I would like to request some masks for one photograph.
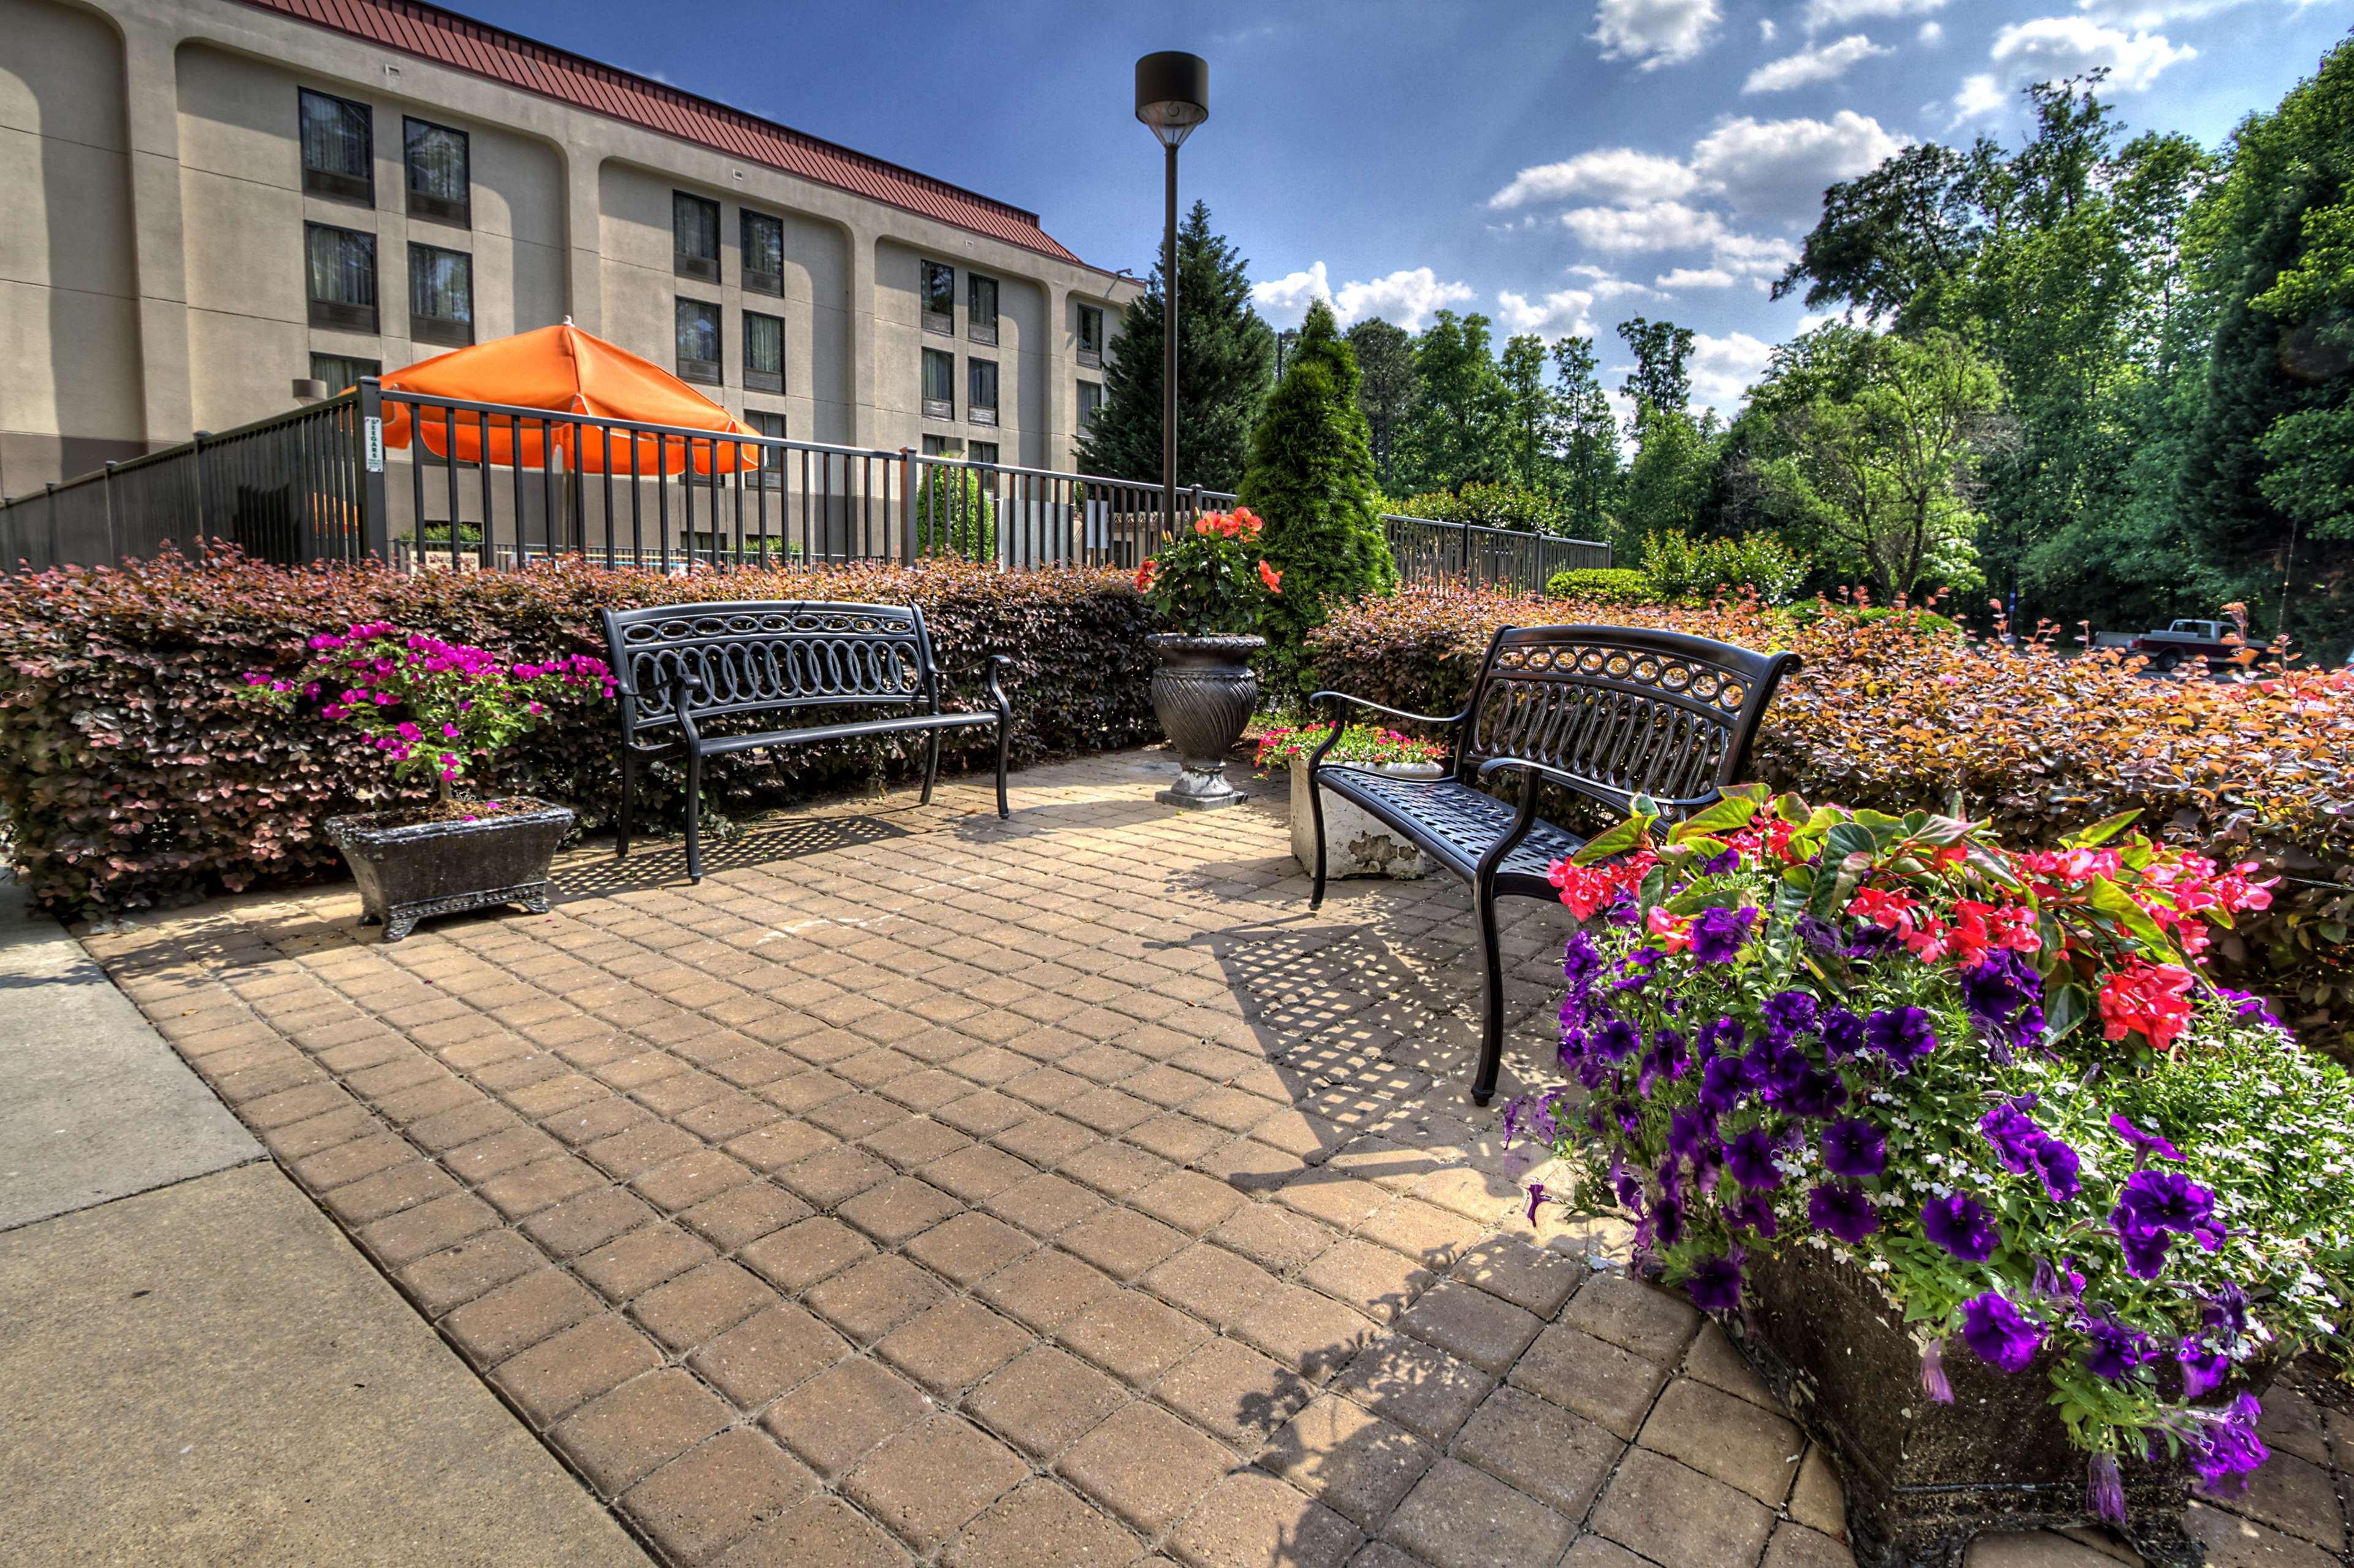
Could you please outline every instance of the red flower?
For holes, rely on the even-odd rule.
[[[2097,1000],[2107,1039],[2119,1040],[2130,1032],[2139,1032],[2154,1050],[2168,1051],[2190,1018],[2191,1006],[2187,995],[2194,979],[2189,970],[2175,965],[2156,965],[2133,958],[2104,981]]]
[[[1271,567],[1265,559],[1261,559],[1257,566],[1258,574],[1269,593],[1279,595],[1282,574]]]
[[[1141,564],[1135,576],[1135,586],[1139,592],[1147,592],[1152,588],[1158,570],[1156,558],[1148,557]]]

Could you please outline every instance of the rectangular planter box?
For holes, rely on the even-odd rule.
[[[534,800],[515,799],[500,813],[477,820],[416,821],[414,809],[329,819],[327,835],[341,850],[359,885],[364,906],[363,923],[381,922],[386,942],[400,941],[423,918],[515,903],[536,914],[547,911],[552,855],[575,821],[570,809]]]
[[[1382,877],[1406,880],[1421,878],[1432,869],[1422,852],[1377,819],[1327,789],[1321,792],[1328,855],[1328,878]],[[1290,831],[1294,858],[1312,875],[1316,858],[1315,819],[1309,797],[1309,770],[1304,763],[1290,768]],[[1385,764],[1373,770],[1391,776],[1436,779],[1444,776],[1444,767],[1438,763]]]

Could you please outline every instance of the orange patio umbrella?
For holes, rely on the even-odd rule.
[[[709,432],[715,437],[759,435],[695,389],[653,363],[573,326],[565,323],[445,353],[382,376],[383,390]],[[690,461],[699,474],[759,469],[763,449],[727,441],[612,429],[609,427],[417,406],[386,398],[383,438],[387,448],[406,449],[415,435],[437,457],[478,462],[502,466],[546,467],[549,442],[571,471],[647,475],[681,473]]]

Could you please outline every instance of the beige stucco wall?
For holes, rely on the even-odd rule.
[[[1113,319],[1135,285],[809,181],[228,0],[0,0],[0,493],[18,493],[95,461],[285,410],[313,351],[403,364],[440,350],[408,339],[407,244],[413,239],[473,254],[478,340],[570,317],[664,366],[674,365],[673,300],[686,293],[722,303],[727,386],[707,389],[727,408],[782,410],[793,437],[895,450],[933,433],[999,442],[1005,461],[1069,466],[1077,300],[1103,302]],[[993,354],[1001,367],[999,430],[921,420],[915,262],[928,256],[959,268],[959,414],[964,413],[963,360]],[[373,205],[304,195],[301,180],[296,91],[304,85],[370,105],[374,119],[376,195]],[[376,234],[380,334],[311,328],[303,290],[304,220]],[[465,130],[472,144],[472,225],[465,229],[408,217],[401,160],[404,113]],[[722,202],[723,282],[716,288],[673,273],[669,193],[688,189]],[[785,219],[787,267],[783,299],[743,292],[737,245],[742,204]],[[741,389],[742,312],[748,307],[786,320],[787,391],[780,396]],[[1001,281],[1001,341],[992,351],[965,339],[963,275],[975,268]]]

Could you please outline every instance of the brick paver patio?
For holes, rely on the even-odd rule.
[[[351,890],[229,899],[89,939],[122,987],[535,1431],[665,1561],[690,1564],[1259,1565],[1806,1568],[1847,1563],[1837,1478],[1682,1299],[1596,1267],[1624,1241],[1619,1228],[1524,1217],[1530,1157],[1463,1097],[1477,1000],[1463,891],[1452,882],[1348,884],[1311,916],[1276,799],[1206,818],[1174,815],[1150,799],[1167,764],[1133,752],[1025,773],[1003,824],[972,786],[818,810],[722,845],[705,885],[686,886],[675,850],[569,854],[555,914],[445,920],[389,948],[355,928]],[[2307,1568],[2347,1559],[2339,1463],[2348,1418],[2286,1392],[2272,1401],[2275,1459],[2234,1509],[2197,1511],[2216,1564]],[[1565,911],[1508,906],[1517,1017],[1504,1093],[1547,1042]],[[1985,1541],[1974,1564],[2098,1568],[2132,1558],[2103,1539]]]

